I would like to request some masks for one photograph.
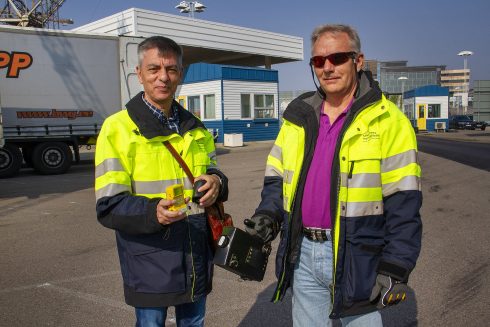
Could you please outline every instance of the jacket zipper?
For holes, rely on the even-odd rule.
[[[196,274],[194,264],[194,259],[192,247],[192,241],[190,229],[190,225],[189,218],[187,217],[184,219],[186,220],[189,238],[190,254],[191,258],[192,270],[191,283],[192,281],[191,292],[191,301],[194,302],[194,295],[196,278]]]
[[[335,234],[335,223],[338,211],[339,198],[340,188],[340,165],[338,165],[338,170],[336,178],[337,182],[336,193],[335,210],[334,214],[332,218],[332,250],[333,258],[336,258],[335,251],[335,241],[336,243]],[[374,103],[370,103],[358,109],[350,121],[346,121],[348,124],[346,128],[342,131],[341,137],[338,146],[335,151],[335,155],[337,156],[337,162],[339,161],[340,157],[339,157],[343,139],[346,132],[355,120],[358,115],[362,112],[369,106]],[[335,302],[336,266],[335,261],[338,261],[338,257],[337,260],[332,260],[332,264],[333,268],[332,270],[333,274],[332,279],[332,290],[331,294],[332,302],[332,308],[331,315],[335,309]],[[348,179],[352,178],[352,175],[354,163],[353,161],[348,174]],[[339,314],[335,313],[333,317],[337,318]],[[339,231],[339,238],[341,237]]]

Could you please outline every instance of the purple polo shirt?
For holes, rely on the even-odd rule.
[[[331,172],[336,144],[341,129],[345,121],[346,115],[351,106],[353,101],[351,101],[347,107],[331,125],[329,119],[323,111],[323,103],[320,118],[320,124],[318,137],[311,165],[308,172],[304,189],[302,204],[302,216],[303,226],[330,229],[332,225],[331,221],[330,208]]]

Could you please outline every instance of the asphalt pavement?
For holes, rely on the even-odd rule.
[[[93,182],[92,151],[83,151],[84,164],[73,166],[69,174],[53,176],[40,176],[25,168],[18,177],[0,180],[0,326],[134,326],[133,309],[124,303],[121,281],[113,231],[104,228],[97,223],[95,216]],[[420,158],[424,199],[422,214],[424,225],[422,253],[409,281],[412,291],[405,303],[382,311],[385,326],[487,326],[490,319],[490,259],[488,254],[490,229],[488,210],[490,205],[490,181],[488,172],[421,152]],[[274,304],[270,302],[275,285],[274,262],[278,241],[276,239],[265,277],[262,282],[242,281],[235,275],[218,267],[215,268],[214,288],[207,302],[206,327],[291,326],[291,298],[289,293],[281,304]],[[252,214],[260,199],[266,157],[273,142],[254,142],[238,148],[218,147],[218,159],[221,167],[230,178],[230,197],[225,208],[233,217],[237,227],[243,228],[242,220]],[[469,139],[479,138],[490,139],[486,136],[469,136],[465,133],[438,133],[420,136],[424,138],[460,136]],[[166,326],[174,326],[172,311]]]

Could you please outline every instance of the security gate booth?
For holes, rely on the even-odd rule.
[[[428,85],[405,92],[403,102],[403,111],[407,117],[411,120],[412,124],[417,131],[436,131],[448,129],[449,125],[448,115],[449,101],[449,89],[446,87],[441,87],[437,85]]]

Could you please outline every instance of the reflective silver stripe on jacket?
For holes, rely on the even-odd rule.
[[[271,165],[266,165],[265,174],[265,176],[272,177],[283,177],[282,171],[281,173],[276,167],[275,167]]]
[[[284,174],[283,181],[284,183],[291,184],[293,179],[294,171],[290,170],[284,170]]]
[[[129,185],[120,184],[112,183],[113,184],[109,184],[95,192],[96,197],[96,201],[104,197],[108,196],[112,196],[125,192],[131,192],[131,189]]]
[[[346,217],[356,217],[374,215],[383,215],[383,201],[373,201],[371,202],[341,202],[340,205],[341,212],[341,216]]]
[[[132,185],[133,193],[138,194],[156,194],[165,193],[167,187],[173,185],[182,183],[182,179],[173,179],[169,180],[147,181],[131,181]],[[189,181],[184,180],[184,189],[193,189]]]
[[[347,173],[341,173],[341,187],[358,188],[370,188],[381,187],[381,175],[378,173],[365,173],[353,174],[349,180]]]
[[[269,154],[271,156],[281,161],[282,161],[282,148],[275,144],[274,144]]]
[[[421,191],[421,185],[420,178],[416,176],[407,176],[396,182],[384,184],[382,187],[382,191],[383,197],[386,197],[400,191],[407,191],[414,190]]]
[[[118,158],[109,158],[107,159],[106,159],[101,163],[95,167],[95,178],[102,176],[106,173],[110,171],[124,171],[124,170]]]
[[[217,159],[216,151],[211,151],[213,152],[208,153],[208,158],[209,156],[210,160],[216,161]]]
[[[381,160],[381,172],[383,173],[402,168],[410,164],[418,162],[417,157],[417,150],[409,150],[407,151],[390,157],[384,158],[386,159]]]

